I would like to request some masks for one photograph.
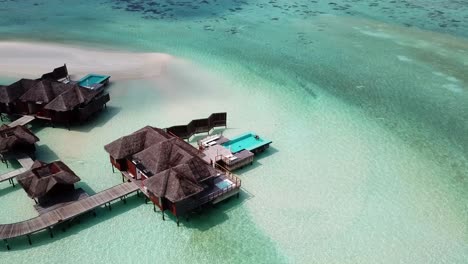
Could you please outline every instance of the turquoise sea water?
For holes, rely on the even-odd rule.
[[[168,1],[0,1],[0,38],[77,44],[107,49],[164,52],[191,60],[218,78],[216,83],[186,69],[171,69],[172,77],[181,80],[177,89],[167,90],[163,83],[144,80],[117,81],[110,86],[111,102],[105,113],[88,125],[67,130],[34,125],[33,129],[41,139],[37,157],[47,161],[61,158],[82,178],[81,187],[91,192],[98,192],[119,183],[121,177],[112,174],[103,145],[118,137],[136,130],[147,124],[164,127],[207,116],[211,112],[228,111],[228,129],[224,132],[228,137],[252,130],[273,140],[274,144],[253,166],[240,171],[244,189],[240,199],[225,203],[196,217],[179,228],[171,221],[162,221],[161,216],[134,196],[125,204],[116,205],[111,213],[100,209],[97,218],[85,218],[78,224],[50,239],[47,234],[33,235],[33,247],[23,238],[12,240],[12,252],[0,247],[1,263],[101,263],[105,262],[182,263],[466,263],[468,258],[468,90],[468,10],[465,1],[393,1],[386,3],[367,1],[230,1],[226,0],[190,2]],[[0,188],[0,223],[20,221],[34,216],[33,203],[22,190],[1,183]],[[11,75],[1,83],[13,81]]]

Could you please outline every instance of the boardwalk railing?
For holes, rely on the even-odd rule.
[[[40,215],[37,217],[21,222],[9,224],[0,224],[0,239],[3,239],[7,243],[6,239],[27,235],[30,242],[29,235],[36,232],[46,229],[49,229],[54,226],[67,220],[70,220],[80,215],[93,210],[98,207],[105,205],[117,199],[124,197],[129,194],[138,190],[138,186],[131,182],[127,183],[123,183],[88,197],[56,209]],[[7,248],[9,249],[8,243]]]
[[[204,119],[200,119],[192,120],[189,124],[185,125],[171,126],[173,127],[166,128],[166,131],[177,136],[178,137],[184,139],[188,139],[194,135],[200,133],[208,132],[212,130],[212,129],[216,127],[227,126],[227,113],[223,112],[224,113],[215,113],[211,114],[208,118]]]

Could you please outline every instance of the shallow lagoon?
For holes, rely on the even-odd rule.
[[[463,27],[439,28],[421,11],[410,12],[424,28],[438,33],[409,28],[401,20],[365,15],[364,0],[352,5],[361,11],[353,16],[319,3],[317,10],[337,16],[319,14],[303,16],[274,7],[268,3],[248,1],[248,5],[238,3],[225,9],[206,12],[196,16],[178,15],[177,19],[148,19],[139,11],[126,11],[127,6],[111,1],[89,10],[89,3],[63,5],[60,11],[48,8],[46,4],[2,2],[0,31],[5,39],[18,38],[94,46],[102,48],[165,52],[194,61],[194,67],[171,69],[167,80],[134,80],[114,82],[110,88],[111,102],[104,114],[84,127],[76,127],[71,130],[33,126],[40,139],[38,156],[48,161],[61,158],[82,178],[81,186],[95,193],[120,183],[120,176],[112,174],[103,145],[116,138],[148,124],[164,127],[207,116],[211,112],[228,111],[228,129],[222,132],[229,137],[248,131],[254,131],[273,140],[272,148],[251,167],[240,171],[244,189],[241,199],[233,200],[203,214],[178,228],[174,222],[165,221],[147,205],[135,197],[126,205],[116,205],[111,213],[101,209],[96,219],[90,218],[51,239],[46,234],[34,235],[32,248],[25,239],[13,240],[13,251],[0,253],[8,263],[80,261],[127,263],[131,261],[153,262],[310,263],[464,263],[468,257],[467,206],[468,144],[467,73],[468,67],[468,42]],[[0,222],[6,223],[34,216],[32,203],[23,192],[4,183],[0,185],[1,209]],[[443,10],[447,17],[464,22],[462,8]],[[23,5],[31,8],[18,10]]]

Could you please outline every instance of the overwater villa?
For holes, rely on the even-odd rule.
[[[2,125],[0,128],[0,154],[2,157],[2,159],[11,154],[15,154],[22,153],[34,156],[35,149],[35,145],[39,140],[39,138],[35,136],[33,132],[24,126],[20,126],[10,127],[6,125]]]
[[[34,199],[37,204],[43,207],[50,206],[68,199],[66,198],[74,196],[75,190],[74,184],[80,181],[80,179],[70,168],[60,161],[49,163],[44,163],[39,161],[35,161],[30,170],[18,175],[17,180],[26,192],[30,198]]]
[[[252,164],[254,159],[254,155],[262,152],[269,148],[272,141],[261,137],[253,132],[248,132],[233,138],[229,139],[221,135],[212,135],[198,141],[199,148],[205,155],[205,159],[206,159],[230,170],[235,170],[243,167]]]
[[[149,198],[163,212],[168,209],[175,217],[185,216],[191,211],[208,203],[216,203],[238,193],[241,185],[240,180],[235,176],[227,172],[215,168],[206,162],[205,155],[189,144],[161,129],[147,126],[129,135],[120,138],[105,146],[105,150],[109,153],[111,162],[114,167],[121,171],[123,175],[136,183]]]
[[[38,80],[22,79],[10,85],[4,86],[0,86],[0,112],[11,115],[28,115],[40,119],[47,120],[53,123],[60,123],[69,124],[73,122],[82,122],[88,119],[94,114],[105,107],[106,103],[110,100],[109,94],[104,92],[104,85],[107,84],[110,76],[102,76],[98,79],[91,79],[92,84],[88,87],[81,86],[79,82],[74,82],[69,80],[66,65],[64,69],[59,68],[50,73],[45,74]],[[62,82],[56,79],[65,76]]]

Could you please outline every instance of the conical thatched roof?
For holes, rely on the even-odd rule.
[[[34,198],[39,198],[45,196],[51,189],[60,184],[67,185],[71,185],[75,183],[80,181],[80,178],[67,166],[62,162],[58,161],[48,164],[43,163],[37,160],[33,165],[31,169],[17,176],[17,179],[19,183],[24,189],[28,194],[29,197]]]
[[[147,126],[129,135],[120,138],[110,143],[104,147],[107,152],[115,159],[121,159],[139,152],[157,143],[167,140],[170,137],[164,131],[158,128]]]
[[[52,100],[59,95],[72,87],[73,85],[56,82],[54,82],[47,80],[42,80],[36,82],[34,86],[23,94],[20,98],[21,101],[28,102],[39,102],[48,103]]]
[[[22,79],[10,85],[6,86],[0,86],[0,103],[10,103],[16,100],[35,85],[38,81],[27,79]]]
[[[86,103],[85,104],[92,100],[101,90],[92,90],[75,85],[68,85],[69,88],[49,102],[44,108],[50,110],[63,112],[73,110],[77,106],[81,104]]]
[[[14,151],[15,147],[20,145],[24,145],[35,144],[39,139],[27,128],[23,126],[16,126],[12,128],[5,125],[0,126],[0,152]]]
[[[158,197],[163,197],[174,203],[180,201],[203,191],[203,187],[202,187],[197,183],[196,178],[193,172],[187,164],[183,164],[172,168],[168,169],[155,175],[149,179],[145,180],[144,184],[148,191],[152,193]]]
[[[169,168],[185,163],[192,158],[192,155],[182,149],[175,144],[174,143],[177,138],[172,138],[149,147],[138,153],[133,155],[133,159],[138,160],[148,169],[154,174],[161,172]]]

